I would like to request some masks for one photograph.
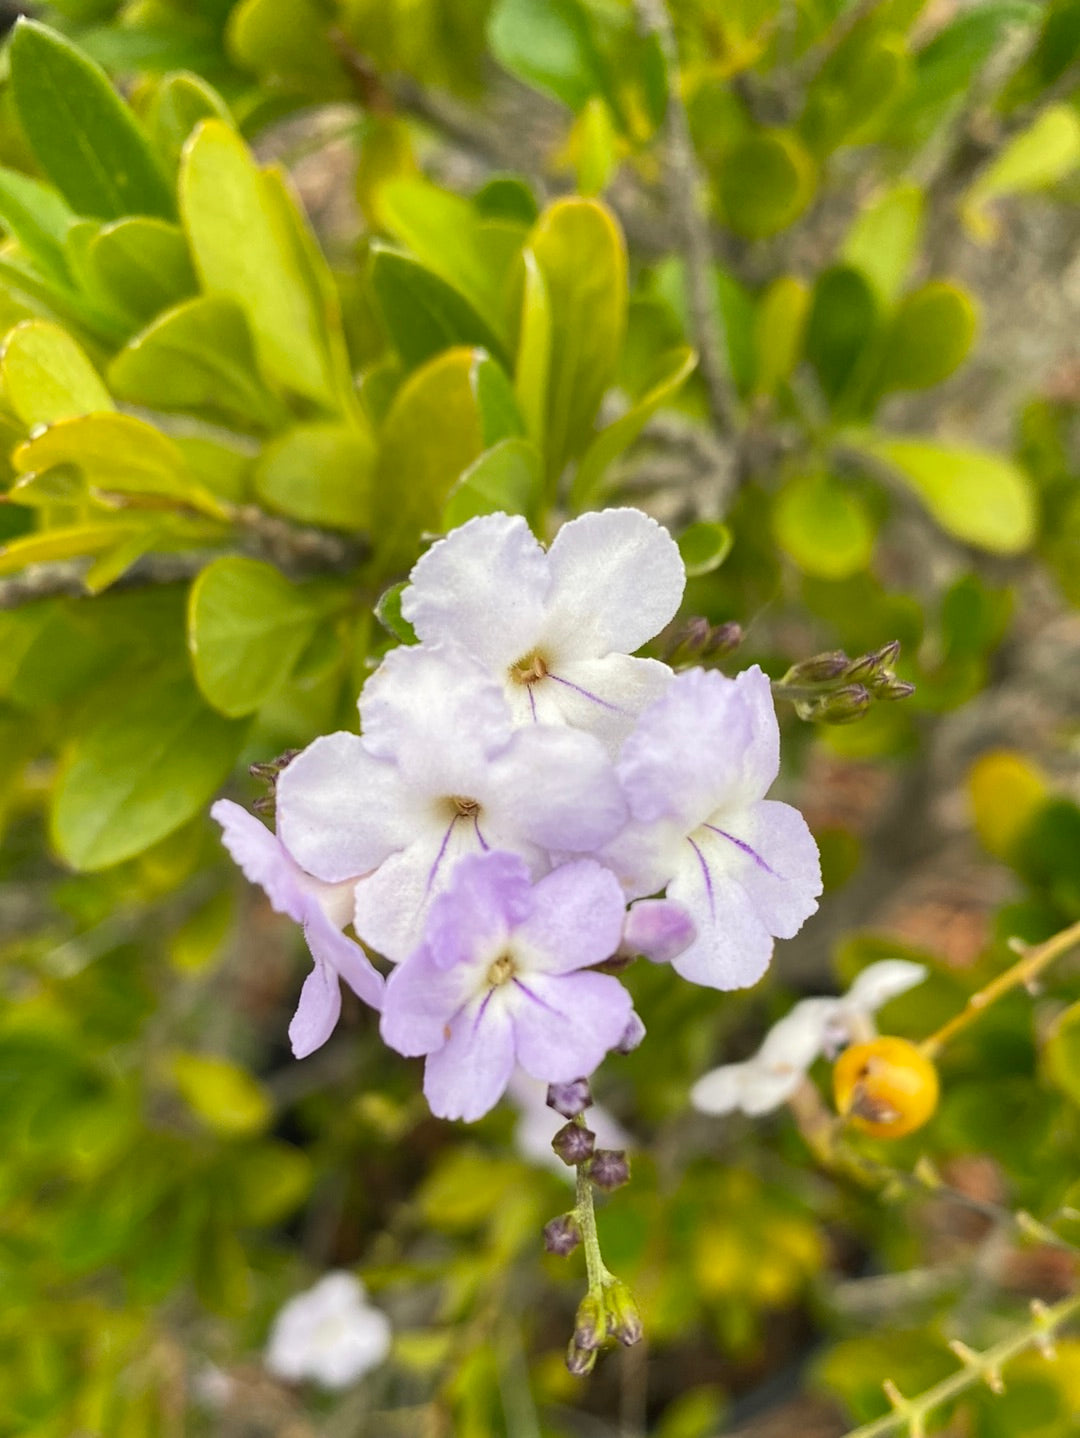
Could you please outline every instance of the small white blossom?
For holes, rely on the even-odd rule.
[[[310,1379],[329,1389],[347,1388],[385,1359],[391,1347],[391,1325],[385,1314],[367,1303],[364,1288],[359,1279],[347,1271],[330,1271],[311,1288],[289,1300],[277,1314],[272,1327],[264,1359],[268,1372],[291,1383]]]
[[[800,1002],[769,1031],[757,1053],[744,1062],[720,1066],[701,1077],[691,1090],[691,1104],[701,1112],[718,1115],[738,1110],[755,1117],[780,1107],[794,1094],[814,1061],[823,1053],[833,1056],[850,1042],[871,1037],[876,1033],[873,1016],[885,1003],[923,981],[928,974],[925,966],[904,960],[887,960],[871,965],[859,974],[846,994],[837,998],[810,998]]]

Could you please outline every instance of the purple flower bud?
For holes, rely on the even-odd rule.
[[[718,659],[734,651],[742,642],[743,634],[741,626],[734,621],[713,626],[704,616],[694,616],[669,629],[661,641],[661,655],[674,669],[683,668],[710,659]]]
[[[851,661],[844,651],[830,651],[813,656],[792,666],[783,677],[780,685],[791,686],[828,683],[847,673]]]
[[[619,1280],[615,1280],[605,1289],[604,1300],[607,1317],[607,1332],[626,1346],[632,1346],[640,1341],[643,1335],[643,1325],[639,1309],[628,1287]]]
[[[705,657],[720,658],[735,651],[742,643],[744,635],[741,625],[733,620],[713,627],[712,632],[704,652]]]
[[[547,1252],[560,1257],[568,1256],[580,1244],[581,1238],[578,1223],[572,1213],[566,1213],[551,1220],[544,1226],[543,1233],[544,1246]]]
[[[645,1025],[638,1014],[634,1010],[623,1035],[616,1047],[616,1052],[623,1054],[628,1054],[638,1047],[646,1033]]]
[[[547,1105],[566,1118],[574,1118],[591,1105],[592,1097],[588,1079],[583,1077],[566,1083],[548,1085]]]
[[[595,1366],[597,1355],[597,1349],[587,1349],[580,1346],[575,1339],[571,1339],[568,1349],[566,1360],[567,1369],[575,1377],[587,1376]]]
[[[594,1351],[600,1347],[607,1335],[607,1317],[602,1300],[593,1294],[587,1294],[581,1301],[577,1310],[572,1345],[588,1351]]]
[[[627,1183],[630,1177],[630,1166],[624,1150],[600,1149],[595,1152],[587,1170],[589,1178],[594,1185],[604,1191],[611,1191],[620,1187]]]
[[[567,1165],[573,1167],[588,1160],[593,1154],[595,1146],[595,1134],[583,1125],[572,1120],[557,1132],[552,1141],[552,1148],[558,1157]]]

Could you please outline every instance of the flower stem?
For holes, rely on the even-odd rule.
[[[1020,985],[1031,985],[1049,964],[1069,950],[1080,943],[1080,921],[1063,930],[1041,944],[1026,949],[1019,961],[969,998],[965,1007],[935,1032],[922,1041],[920,1048],[925,1056],[932,1059],[958,1033],[968,1026],[988,1007],[999,998]]]
[[[601,1253],[596,1223],[593,1186],[587,1174],[587,1165],[581,1162],[576,1169],[576,1200],[575,1215],[581,1235],[585,1257],[588,1291],[591,1295],[600,1296],[605,1288],[613,1281],[613,1276],[604,1264]]]

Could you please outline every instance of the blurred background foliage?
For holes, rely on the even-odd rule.
[[[911,1393],[956,1367],[944,1340],[993,1343],[1034,1297],[1051,1300],[1076,1286],[1080,972],[1063,961],[1038,996],[1013,993],[943,1054],[943,1104],[929,1128],[893,1146],[859,1140],[865,1153],[910,1175],[927,1155],[955,1193],[871,1192],[817,1169],[791,1118],[706,1120],[688,1111],[688,1087],[710,1064],[746,1055],[797,994],[828,991],[883,955],[920,958],[933,978],[885,1010],[887,1030],[922,1038],[1009,961],[1008,938],[1038,941],[1080,917],[1080,454],[1080,224],[1080,3],[1066,0],[415,0],[70,0],[36,6],[4,50],[0,96],[0,432],[5,503],[0,506],[0,1132],[0,1432],[24,1438],[399,1434],[829,1438],[886,1410],[883,1378]],[[745,627],[740,654],[778,674],[816,650],[867,651],[898,638],[914,697],[840,728],[785,719],[787,795],[804,806],[824,853],[823,910],[748,995],[695,991],[650,966],[628,977],[650,1039],[599,1077],[599,1096],[634,1136],[634,1179],[601,1213],[605,1256],[643,1301],[648,1339],[578,1383],[562,1369],[562,1349],[579,1286],[576,1262],[540,1257],[539,1227],[569,1202],[564,1181],[518,1150],[511,1106],[468,1131],[427,1117],[414,1066],[386,1052],[358,1005],[323,1052],[295,1065],[284,1032],[304,966],[298,937],[234,874],[205,815],[215,793],[254,798],[246,767],[353,719],[367,669],[400,632],[394,592],[427,537],[490,509],[519,510],[549,535],[562,517],[602,503],[640,503],[672,527],[691,566],[685,613]],[[282,1386],[258,1366],[274,1310],[328,1266],[356,1266],[396,1326],[391,1360],[344,1396]],[[1056,1365],[1029,1353],[1011,1368],[1006,1396],[973,1390],[935,1419],[954,1438],[1066,1438],[1080,1415],[1080,1340],[1062,1339]],[[1053,1225],[1056,1240],[1022,1240],[1005,1211],[1021,1207]]]

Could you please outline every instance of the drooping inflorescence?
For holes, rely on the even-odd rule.
[[[434,1114],[476,1119],[498,1102],[517,1066],[537,1080],[560,1085],[593,1071],[608,1051],[638,1042],[644,1029],[609,961],[641,953],[695,983],[726,990],[753,984],[767,968],[775,937],[791,937],[814,910],[821,887],[817,848],[799,812],[765,797],[779,770],[779,734],[768,677],[756,666],[731,679],[715,671],[683,670],[632,653],[672,621],[686,577],[676,544],[662,527],[638,510],[618,509],[584,515],[564,526],[546,551],[519,517],[496,514],[472,520],[433,545],[415,566],[400,605],[420,641],[389,651],[359,697],[361,732],[321,736],[287,764],[276,781],[276,836],[229,800],[213,808],[231,854],[277,909],[302,923],[314,963],[290,1031],[295,1054],[304,1057],[327,1039],[340,1013],[339,977],[381,1013],[381,1036],[397,1052],[426,1056],[425,1091]],[[374,967],[366,950],[392,965],[388,977]],[[360,943],[342,933],[350,921]]]

